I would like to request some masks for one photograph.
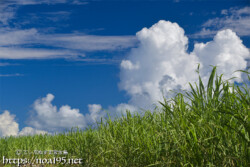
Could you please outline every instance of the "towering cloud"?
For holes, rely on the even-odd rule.
[[[196,55],[199,59],[200,62],[203,66],[202,70],[203,74],[204,77],[208,77],[209,73],[209,69],[208,66],[211,65],[217,65],[218,67],[219,73],[223,73],[225,76],[225,78],[229,78],[233,76],[238,78],[234,79],[240,82],[241,80],[241,73],[236,73],[232,74],[234,71],[242,69],[246,69],[247,65],[247,58],[250,58],[249,49],[245,47],[242,43],[241,39],[236,35],[236,33],[229,29],[225,30],[223,30],[218,32],[212,41],[205,43],[199,43],[195,44],[194,50],[192,54]]]
[[[144,28],[135,35],[140,42],[139,46],[131,51],[126,60],[121,61],[121,68],[120,77],[121,81],[119,85],[121,89],[126,91],[131,98],[129,104],[145,108],[149,108],[152,103],[156,103],[164,97],[171,97],[170,89],[171,90],[189,89],[188,82],[193,82],[197,81],[197,74],[195,73],[198,63],[201,65],[201,74],[203,79],[205,80],[209,77],[210,65],[217,65],[219,69],[219,73],[224,73],[226,78],[230,78],[234,76],[238,77],[237,81],[240,81],[241,77],[240,73],[233,73],[234,71],[246,68],[247,64],[246,58],[250,56],[249,51],[242,43],[239,37],[232,31],[228,29],[224,30],[218,32],[212,41],[205,43],[199,43],[195,44],[193,52],[188,53],[187,49],[188,45],[188,38],[185,36],[184,31],[177,23],[173,23],[161,20],[150,28]]]

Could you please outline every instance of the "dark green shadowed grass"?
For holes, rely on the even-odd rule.
[[[51,135],[41,135],[17,137],[0,138],[0,167],[2,164],[2,157],[18,157],[14,152],[19,149],[24,150],[68,150],[67,158],[82,158],[83,162],[82,166],[101,166],[116,167],[154,166],[193,166],[197,167],[208,166],[221,166],[241,166],[243,167],[250,166],[250,141],[249,137],[250,131],[250,102],[249,89],[247,85],[238,86],[222,80],[222,75],[216,75],[216,67],[214,67],[206,87],[199,77],[199,83],[192,85],[190,83],[191,91],[182,94],[178,94],[172,99],[168,101],[160,102],[162,108],[156,112],[147,111],[143,114],[131,114],[129,111],[125,116],[112,120],[109,118],[104,121],[100,122],[96,128],[89,128],[83,131],[78,129],[63,134]],[[23,155],[19,156],[33,159],[35,155]],[[43,157],[50,158],[50,154]]]

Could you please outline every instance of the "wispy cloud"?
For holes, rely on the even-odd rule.
[[[31,29],[22,30],[14,29],[8,29],[0,30],[0,46],[8,46],[6,47],[13,46],[20,46],[27,45],[31,46],[40,44],[41,45],[52,47],[85,51],[97,51],[114,50],[118,50],[133,47],[137,41],[135,36],[105,36],[87,35],[78,33],[66,34],[45,34],[39,33],[37,29],[33,28]]]
[[[71,0],[72,5],[73,4],[80,5],[85,5],[89,3],[89,2],[82,0]]]
[[[23,30],[17,29],[5,28],[0,30],[0,46],[5,47],[3,46],[8,46],[8,47],[12,46],[21,45],[25,44],[34,43],[32,40],[36,39],[38,37],[38,33],[36,29],[29,29]]]
[[[82,54],[74,52],[67,50],[61,50],[43,49],[24,48],[12,47],[0,47],[0,59],[47,59],[66,58],[82,57],[86,56],[82,53]]]
[[[0,74],[0,77],[14,77],[23,76],[23,74],[15,73],[17,74]]]
[[[133,36],[97,36],[93,35],[73,34],[58,34],[56,35],[45,35],[40,37],[39,41],[44,44],[56,47],[60,47],[64,48],[71,49],[86,51],[106,51],[119,50],[129,48],[135,46],[136,41],[137,41],[135,37]]]
[[[68,58],[77,60],[81,60],[85,56],[86,52],[105,51],[114,51],[121,50],[135,46],[136,40],[134,36],[105,36],[89,35],[81,33],[60,34],[56,34],[49,32],[42,32],[36,28],[27,29],[23,29],[17,28],[21,26],[13,27],[9,26],[9,24],[13,18],[17,17],[16,15],[16,11],[19,6],[26,5],[53,4],[62,3],[66,3],[78,5],[85,4],[87,1],[65,0],[58,0],[54,1],[44,0],[39,1],[31,0],[9,0],[11,1],[0,2],[0,7],[1,11],[0,18],[0,26],[2,23],[2,27],[0,30],[0,59],[41,59]],[[52,12],[42,13],[46,19],[51,19],[54,21],[58,21],[60,14],[60,19],[62,18],[61,15],[64,17],[69,17],[71,13],[64,11],[56,11]],[[89,58],[83,61],[87,61],[89,60],[93,62],[96,59],[92,58]],[[38,14],[33,14],[35,18]],[[97,62],[103,62],[102,60]]]
[[[52,0],[54,1],[50,0],[10,0],[3,2],[5,3],[19,5],[30,5],[45,4],[56,4],[60,3],[58,4],[63,3],[76,4],[80,5],[78,4],[84,4],[88,3],[88,1],[82,0]]]
[[[30,5],[34,5],[47,4],[52,5],[50,4],[66,3],[78,5],[73,1],[71,0],[52,0],[54,1],[48,0],[3,0],[1,1],[0,2],[0,24],[1,28],[6,27],[8,27],[11,22],[16,16],[17,11],[21,6]],[[46,14],[50,14],[50,18],[52,19],[56,19],[54,18],[53,17],[53,13],[48,13]],[[59,13],[64,15],[67,13]]]
[[[17,10],[20,6],[29,5],[34,5],[47,4],[51,5],[52,4],[62,4],[64,3],[76,5],[83,5],[88,4],[88,2],[83,0],[46,0],[2,0],[4,1],[0,1],[0,12],[1,10],[0,17],[0,23],[3,25],[8,25],[11,19],[12,20],[14,18]]]
[[[34,23],[38,25],[38,26],[45,23],[43,22],[52,22],[54,23],[63,22],[69,19],[71,15],[71,12],[67,11],[55,11],[51,12],[43,12],[29,13],[23,16],[22,17],[23,20],[20,22],[16,22],[13,24],[20,25],[27,25],[34,24]],[[23,21],[24,20],[26,21]]]
[[[227,10],[226,9],[221,11],[221,17],[217,17],[212,19],[210,19],[203,24],[202,26],[202,30],[192,35],[192,37],[197,38],[209,38],[215,35],[218,30],[229,29],[227,28],[231,29],[237,33],[237,35],[242,36],[250,36],[250,7],[246,7],[242,8],[231,8]]]
[[[7,1],[0,1],[0,25],[2,24],[3,25],[8,25],[9,21],[10,20],[14,18],[16,11],[17,7],[12,6],[11,4],[6,2]]]
[[[99,36],[79,34],[45,34],[39,33],[37,29],[32,29],[22,30],[8,29],[0,30],[0,59],[30,59],[53,58],[81,58],[85,56],[85,52],[104,51],[110,51],[121,50],[135,46],[137,39],[133,36]],[[38,49],[36,46],[43,47],[43,49]],[[49,47],[51,49],[45,49]]]
[[[9,66],[13,64],[7,63],[0,63],[0,67],[3,66],[1,67],[5,66]]]

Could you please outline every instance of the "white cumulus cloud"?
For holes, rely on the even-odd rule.
[[[33,111],[30,116],[27,122],[30,125],[27,127],[25,127],[19,131],[19,125],[15,119],[15,115],[11,115],[9,111],[4,111],[4,113],[0,115],[0,137],[13,136],[24,135],[47,134],[52,134],[55,132],[60,132],[65,130],[69,130],[72,128],[77,127],[82,129],[87,127],[89,125],[95,125],[95,123],[99,122],[101,118],[106,116],[106,112],[103,110],[101,105],[97,104],[89,104],[88,106],[89,112],[85,114],[80,113],[80,110],[72,108],[68,105],[64,105],[58,108],[52,104],[53,98],[54,100],[54,95],[50,94],[47,94],[46,97],[40,98],[36,100],[33,105]]]
[[[157,103],[163,96],[167,97],[171,97],[170,90],[190,89],[189,88],[188,82],[195,82],[198,78],[195,71],[199,62],[201,66],[201,74],[203,79],[206,80],[209,76],[211,69],[210,65],[217,65],[220,73],[225,73],[225,78],[238,77],[237,81],[241,80],[241,76],[238,72],[233,74],[234,71],[246,68],[247,64],[246,59],[250,57],[249,49],[245,47],[239,37],[231,30],[223,30],[218,32],[212,41],[205,43],[199,43],[195,44],[193,52],[188,53],[187,49],[188,45],[188,39],[183,30],[177,23],[173,23],[161,20],[149,28],[144,28],[135,35],[139,41],[139,46],[131,51],[127,58],[121,62],[120,80],[119,87],[123,90],[125,90],[130,97],[129,105],[140,107],[146,109],[151,108],[153,103]]]
[[[117,115],[114,116],[126,115],[126,111],[128,111],[132,113],[138,111],[139,111],[137,107],[135,106],[124,103],[122,103],[118,105],[114,108],[112,109],[115,109]]]
[[[121,65],[122,68],[131,70],[136,69],[140,68],[139,67],[139,64],[138,63],[135,65],[130,62],[132,61],[126,60],[122,60]]]
[[[19,135],[23,135],[21,136],[28,135],[43,134],[48,134],[48,132],[47,131],[39,130],[35,129],[31,127],[26,127],[22,129],[19,133]]]
[[[59,108],[58,108],[52,104],[53,98],[54,100],[54,95],[50,94],[47,94],[47,96],[36,100],[33,105],[33,111],[31,114],[31,116],[28,121],[28,124],[36,129],[52,132],[58,131],[69,130],[74,127],[83,128],[87,127],[88,125],[95,124],[97,120],[98,121],[99,121],[101,117],[105,116],[105,112],[102,110],[102,106],[98,104],[88,104],[89,112],[85,114],[81,113],[79,109],[72,108],[68,105],[64,105]]]
[[[29,120],[28,124],[35,128],[50,131],[60,130],[69,129],[73,127],[77,127],[82,128],[86,126],[85,117],[80,113],[79,109],[73,109],[69,106],[68,105],[64,105],[58,109],[55,105],[54,107],[51,102],[53,101],[54,97],[55,96],[51,94],[47,94],[47,96],[43,98],[36,100],[33,105],[33,110],[34,110],[33,114]]]
[[[15,115],[12,115],[8,112],[10,111],[5,110],[7,111],[5,111],[1,114],[0,115],[0,137],[3,136],[15,136],[17,135],[19,130],[19,126],[18,123],[15,122]]]
[[[24,127],[20,132],[19,129],[19,125],[16,121],[15,119],[15,115],[11,114],[10,113],[10,112],[6,110],[1,114],[0,115],[0,137],[16,136],[19,135],[29,135],[40,134],[44,134],[48,133],[48,132],[40,130],[35,129],[31,127]]]
[[[202,69],[203,75],[204,77],[208,77],[210,68],[206,68],[210,65],[217,65],[218,67],[218,72],[224,74],[225,78],[229,78],[233,76],[238,78],[236,80],[240,82],[241,80],[241,73],[236,73],[232,74],[234,71],[242,69],[246,69],[247,65],[247,61],[246,59],[250,57],[249,53],[249,49],[245,47],[242,43],[242,41],[236,34],[236,33],[229,29],[225,30],[223,30],[218,32],[212,41],[205,43],[199,43],[195,44],[194,51],[191,53],[199,57],[200,63],[205,67],[203,68]]]
[[[101,118],[101,117],[105,116],[105,112],[102,111],[102,106],[99,104],[90,104],[89,103],[88,108],[89,112],[91,113],[86,116],[88,120],[89,123],[94,123],[100,120]]]

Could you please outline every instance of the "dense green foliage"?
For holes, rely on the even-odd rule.
[[[121,117],[114,120],[108,119],[99,123],[97,128],[90,128],[84,131],[78,130],[63,134],[53,135],[42,135],[4,138],[0,139],[0,157],[4,156],[9,157],[17,157],[14,151],[18,149],[29,150],[67,150],[69,153],[68,157],[74,157],[83,158],[83,166],[143,166],[241,166],[243,167],[250,166],[250,141],[249,137],[250,131],[250,102],[249,89],[246,84],[239,86],[231,84],[227,81],[222,81],[222,76],[216,76],[216,67],[214,67],[206,87],[200,79],[198,84],[190,85],[191,91],[181,94],[177,94],[172,100],[161,102],[162,108],[155,112],[148,111],[142,114],[132,114],[128,112],[126,116]],[[24,157],[30,158],[35,155],[21,155]],[[49,155],[44,156],[49,158]]]

